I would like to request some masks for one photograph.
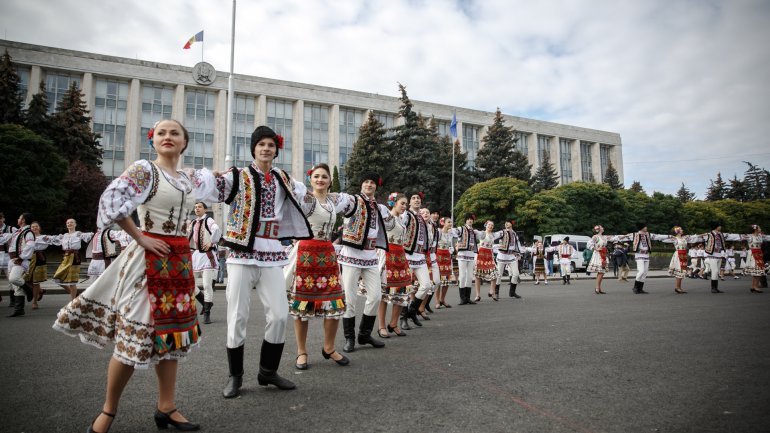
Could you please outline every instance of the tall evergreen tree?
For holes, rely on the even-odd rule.
[[[630,185],[629,190],[639,193],[643,193],[645,192],[642,186],[639,181],[633,181],[631,187]]]
[[[730,186],[728,191],[725,196],[725,198],[743,202],[747,200],[748,192],[746,187],[743,181],[739,180],[736,174],[733,179],[730,180]]]
[[[559,177],[553,165],[550,160],[549,153],[550,152],[544,151],[542,158],[542,163],[535,173],[532,179],[532,188],[534,192],[539,192],[552,189],[558,186]]]
[[[359,193],[361,188],[360,179],[365,172],[372,171],[387,179],[394,170],[393,160],[386,135],[387,131],[383,124],[377,120],[374,114],[370,111],[366,121],[360,126],[358,138],[354,145],[350,156],[345,164],[346,178],[346,191],[352,194]],[[388,194],[377,194],[382,197]]]
[[[707,191],[705,199],[707,201],[716,201],[721,200],[725,198],[728,192],[728,186],[723,180],[721,176],[721,172],[718,172],[716,180],[710,180],[710,185]]]
[[[48,114],[49,103],[47,97],[45,83],[41,80],[39,87],[39,92],[34,95],[26,111],[25,118],[25,124],[27,128],[44,137],[51,138],[51,126],[50,117]]]
[[[623,189],[623,184],[619,180],[619,176],[611,161],[608,161],[607,169],[604,175],[603,183],[608,184],[611,188],[616,189]]]
[[[516,163],[514,152],[514,128],[505,125],[505,121],[498,106],[493,123],[488,129],[486,136],[482,140],[483,145],[477,154],[475,175],[477,180],[481,182],[499,177],[511,177],[511,167]]]
[[[508,176],[517,179],[522,180],[530,184],[532,180],[532,164],[529,163],[528,157],[517,148],[515,148],[512,153],[512,161],[508,171],[509,172]]]
[[[690,191],[685,185],[686,184],[682,183],[680,188],[676,194],[678,199],[683,203],[690,202],[688,201],[693,201],[695,198],[695,194]]]
[[[331,187],[331,192],[341,192],[341,188],[339,172],[338,167],[335,165],[333,168],[332,182]]]
[[[765,170],[752,163],[744,161],[749,167],[745,173],[743,182],[745,186],[748,200],[757,200],[766,198],[765,193],[768,181]]]
[[[467,165],[467,155],[461,151],[459,141],[452,142],[451,137],[438,135],[438,125],[432,118],[428,128],[430,132],[430,136],[434,141],[437,148],[434,162],[425,168],[431,171],[436,182],[429,190],[430,194],[426,198],[426,206],[432,210],[439,211],[443,217],[451,215],[452,199],[452,155],[454,147],[454,203],[458,201],[463,192],[473,184],[473,176]]]
[[[83,96],[74,81],[65,93],[54,114],[51,119],[52,136],[60,151],[61,155],[69,161],[80,161],[88,167],[100,169],[102,158],[102,150],[98,142],[100,135],[94,134],[90,126],[90,119]]]
[[[20,91],[20,78],[12,62],[7,49],[0,59],[0,123],[6,123],[21,124],[22,120],[22,106],[23,100]]]

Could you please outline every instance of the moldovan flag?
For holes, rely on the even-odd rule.
[[[184,45],[183,49],[189,49],[195,41],[202,42],[203,40],[203,35],[204,33],[202,29],[201,31],[196,34],[188,40],[186,44]]]

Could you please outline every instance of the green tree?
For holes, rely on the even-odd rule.
[[[573,182],[559,187],[552,191],[563,198],[566,202],[571,204],[572,213],[571,224],[567,224],[568,233],[582,233],[589,234],[596,224],[602,224],[609,232],[621,230],[626,222],[626,214],[623,209],[623,202],[619,196],[619,191],[615,190],[604,184],[597,184],[586,182]]]
[[[81,161],[74,160],[70,163],[68,171],[63,183],[68,193],[65,208],[66,212],[61,214],[59,224],[67,218],[75,218],[82,230],[95,230],[99,200],[108,183],[107,179],[101,170],[90,166]]]
[[[532,183],[532,175],[531,170],[533,165],[529,163],[528,157],[517,148],[514,148],[512,155],[512,161],[509,166],[508,176],[513,178],[522,180],[528,183]]]
[[[477,154],[475,175],[477,180],[481,182],[500,177],[511,177],[511,169],[516,163],[516,156],[514,153],[514,128],[505,125],[505,121],[498,106],[492,125],[488,129],[487,134],[482,140],[483,145]]]
[[[528,184],[522,180],[505,177],[499,177],[491,180],[475,184],[464,192],[455,206],[455,224],[464,224],[463,215],[467,212],[475,214],[480,224],[487,220],[492,220],[498,225],[507,220],[519,220],[519,212],[524,208],[524,204],[532,197],[532,191]]]
[[[542,157],[542,162],[532,178],[532,187],[533,191],[538,192],[555,188],[558,184],[559,177],[553,165],[550,160],[549,153],[550,152],[544,151]]]
[[[99,169],[102,161],[102,150],[98,142],[100,135],[94,134],[90,126],[90,119],[83,96],[74,81],[64,95],[51,119],[51,135],[59,149],[59,153],[70,162],[79,161],[90,167]]]
[[[0,56],[0,123],[11,123],[20,124],[22,121],[22,109],[23,99],[20,93],[20,78],[12,62],[7,49],[1,58]]]
[[[642,186],[639,181],[633,181],[632,185],[629,188],[629,190],[640,193],[644,193],[644,190]]]
[[[0,124],[0,154],[13,156],[0,159],[0,190],[0,207],[4,212],[9,221],[22,212],[31,211],[44,227],[53,227],[57,221],[59,213],[64,207],[67,193],[62,181],[67,172],[67,162],[59,156],[52,142],[19,125],[9,124]]]
[[[725,196],[726,199],[732,199],[741,202],[746,201],[748,196],[748,191],[744,182],[738,179],[736,174],[733,179],[730,180],[730,184],[729,189],[726,193]]]
[[[622,189],[624,184],[620,183],[619,176],[617,171],[614,167],[611,161],[609,161],[603,178],[603,183],[610,185],[614,189]]]
[[[712,201],[721,200],[725,198],[728,192],[728,186],[723,180],[719,171],[715,180],[710,180],[710,185],[707,191],[705,200]]]
[[[331,188],[331,192],[341,192],[341,188],[339,174],[338,167],[335,165],[333,168],[333,172]]]
[[[51,122],[48,113],[49,103],[47,99],[47,95],[45,85],[42,80],[39,85],[39,91],[32,98],[25,114],[25,127],[44,137],[51,138]]]
[[[665,234],[669,234],[672,227],[682,224],[683,208],[683,204],[678,197],[672,195],[655,192],[650,199],[646,212],[644,221],[648,224],[648,230],[654,233]]]
[[[727,214],[715,205],[718,202],[700,201],[692,201],[682,204],[682,226],[687,233],[696,234],[701,234],[710,231],[709,223],[713,221],[727,221]],[[725,200],[725,202],[737,203],[731,200]]]
[[[394,170],[393,158],[386,135],[387,131],[381,122],[377,120],[371,110],[366,121],[360,126],[358,138],[354,144],[350,157],[345,164],[346,181],[346,191],[352,194],[359,193],[361,186],[360,178],[363,174],[370,171],[377,172],[387,181]],[[382,197],[387,196],[382,187],[378,189],[378,195]]]
[[[450,137],[446,136],[442,136],[437,138],[439,146],[438,161],[436,166],[438,178],[442,180],[438,184],[432,194],[437,204],[430,209],[439,211],[442,216],[450,217],[452,209],[452,154],[454,149],[454,199],[455,207],[463,193],[474,183],[473,179],[473,175],[467,165],[467,154],[462,151],[459,140],[452,141]]]
[[[555,190],[547,190],[533,195],[518,211],[519,217],[517,226],[529,237],[536,235],[540,235],[552,233],[571,233],[574,226],[574,216],[576,214],[571,204]]]
[[[720,214],[724,215],[723,224],[723,231],[731,233],[746,233],[751,231],[750,225],[757,224],[763,227],[770,227],[770,199],[762,199],[743,202],[737,202],[733,200],[725,200],[713,202],[713,206]]]
[[[680,188],[677,193],[677,196],[679,200],[683,203],[690,202],[688,201],[693,201],[695,198],[695,194],[693,193],[686,187],[684,183],[682,183]]]
[[[765,192],[767,188],[768,181],[765,170],[754,164],[744,161],[749,167],[745,173],[743,182],[745,186],[748,200],[756,200],[765,198]]]

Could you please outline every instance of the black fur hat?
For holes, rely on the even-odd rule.
[[[272,129],[267,126],[262,125],[256,128],[251,136],[251,143],[250,145],[252,157],[256,158],[255,157],[255,149],[256,145],[261,139],[266,138],[272,138],[276,145],[276,153],[274,158],[278,156],[279,152],[279,149],[283,147],[283,138],[276,134]]]

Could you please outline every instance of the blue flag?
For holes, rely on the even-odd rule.
[[[454,113],[453,116],[450,126],[450,131],[453,137],[456,138],[457,138],[457,126],[456,113]]]

